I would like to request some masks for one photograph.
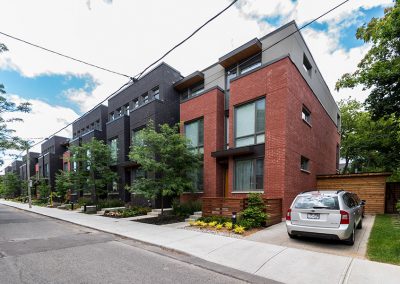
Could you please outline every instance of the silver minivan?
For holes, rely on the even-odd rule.
[[[355,240],[355,229],[362,229],[362,223],[363,207],[366,201],[362,201],[353,193],[342,190],[326,190],[322,191],[317,190],[304,192],[298,195],[294,200],[286,215],[286,224],[288,235],[292,238],[300,236],[309,237],[314,237],[341,240],[350,245],[353,245]]]

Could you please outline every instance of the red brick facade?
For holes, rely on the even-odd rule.
[[[231,81],[229,109],[229,144],[232,149],[234,142],[234,108],[239,105],[256,99],[266,97],[264,160],[264,195],[268,198],[282,198],[282,213],[286,212],[293,199],[299,192],[316,187],[316,174],[336,174],[336,148],[340,141],[340,137],[336,126],[295,66],[290,59],[287,57],[249,74]],[[224,119],[225,115],[224,104],[224,94],[220,89],[215,88],[204,94],[182,103],[180,107],[180,118],[183,123],[204,116],[204,196],[211,197],[246,197],[246,193],[234,193],[233,189],[235,157],[228,157],[228,193],[224,194],[224,170],[220,163],[210,155],[213,151],[223,150],[224,142]],[[300,165],[301,156],[307,157],[310,162],[310,173],[301,170]],[[311,126],[302,119],[302,111],[304,105],[311,113]]]

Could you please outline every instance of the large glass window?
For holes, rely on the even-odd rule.
[[[191,148],[200,153],[204,153],[204,126],[203,119],[198,119],[198,120],[188,123],[185,124],[185,129],[184,127],[185,132],[185,136],[189,139]]]
[[[181,100],[184,100],[192,97],[195,96],[200,93],[204,90],[204,82],[201,82],[192,86],[187,89],[184,90],[181,94]]]
[[[234,191],[263,191],[263,182],[264,164],[263,157],[259,159],[239,160],[235,161],[235,184]]]
[[[152,90],[154,99],[158,99],[159,101],[160,97],[160,93],[158,85],[157,87]]]
[[[235,146],[238,147],[249,145],[257,144],[265,142],[265,99],[261,99],[254,102],[249,103],[236,108],[235,115]]]
[[[118,138],[115,138],[110,140],[111,159],[111,164],[115,164],[117,163],[118,153]]]

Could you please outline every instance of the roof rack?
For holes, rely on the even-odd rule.
[[[318,192],[321,190],[317,189],[313,189],[315,190],[308,190],[301,192],[301,194],[309,192],[318,191]]]

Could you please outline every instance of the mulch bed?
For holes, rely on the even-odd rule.
[[[143,223],[158,225],[163,225],[175,223],[182,222],[185,220],[185,217],[178,216],[172,215],[167,215],[165,216],[160,216],[152,218],[138,219],[140,220],[134,220],[134,222],[138,222]]]

